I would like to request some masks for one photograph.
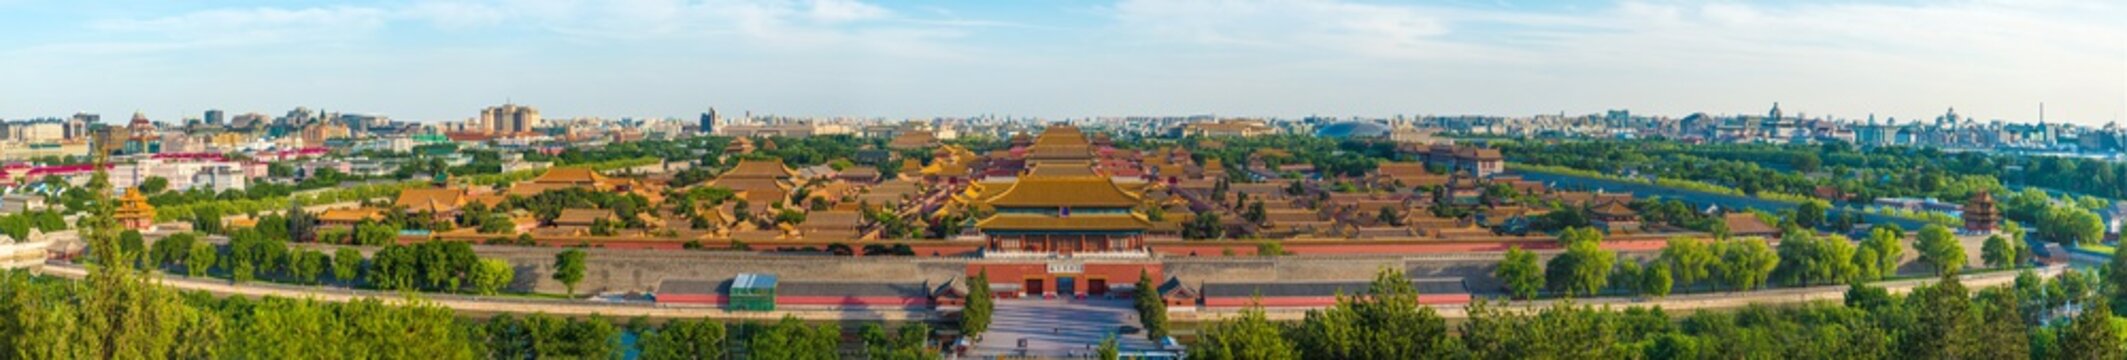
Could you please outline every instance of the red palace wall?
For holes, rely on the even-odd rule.
[[[841,296],[778,296],[775,303],[779,306],[834,306],[855,307],[928,307],[933,305],[931,300],[927,298],[893,297],[863,297]]]
[[[928,307],[934,305],[929,298],[887,297],[818,296],[778,296],[775,303],[779,306],[832,306],[855,307]],[[720,295],[677,294],[661,295],[657,298],[657,303],[708,305],[728,305],[728,297]]]
[[[1093,280],[1103,280],[1110,287],[1127,284],[1135,284],[1142,274],[1148,274],[1156,281],[1163,281],[1162,266],[1157,263],[1084,263],[1080,273],[1050,274],[1047,263],[971,263],[967,265],[968,277],[986,272],[991,284],[1024,284],[1029,280],[1040,280],[1043,287],[1041,294],[1027,294],[1027,296],[1054,295],[1062,296],[1067,294],[1056,294],[1057,278],[1062,277],[1074,278],[1075,285],[1071,295],[1086,295],[1091,296]],[[1110,296],[1128,295],[1121,291],[1113,291]]]
[[[544,247],[569,247],[587,244],[597,248],[648,250],[685,250],[685,242],[666,239],[650,239],[623,237],[550,237],[534,239],[537,244]],[[985,244],[978,242],[937,243],[918,241],[898,242],[909,245],[917,257],[940,256],[959,256],[976,254]],[[835,243],[847,244],[859,250],[866,245],[876,244],[891,246],[897,242],[873,241],[789,241],[785,242],[764,242],[748,243],[755,251],[765,251],[783,247],[795,248],[810,247],[822,248]],[[431,237],[399,237],[399,243],[408,245],[431,241],[457,241],[482,244],[498,235],[441,234]],[[731,241],[706,241],[701,244],[703,250],[721,250],[730,248]],[[502,236],[514,241],[515,236]]]
[[[656,297],[656,303],[698,304],[699,305],[723,305],[727,303],[727,297],[722,295],[688,294],[661,294]]]
[[[1561,248],[1555,240],[1537,240],[1459,241],[1409,241],[1401,240],[1379,241],[1289,241],[1282,244],[1286,252],[1301,255],[1401,254],[1424,254],[1504,251],[1511,247],[1518,246],[1525,250],[1554,249]],[[1169,256],[1187,256],[1210,257],[1224,256],[1227,251],[1232,251],[1234,256],[1256,256],[1257,244],[1252,242],[1229,242],[1225,243],[1184,241],[1154,241],[1149,244],[1150,250]],[[1657,251],[1666,245],[1667,238],[1619,237],[1603,241],[1602,247],[1607,250],[1620,251]]]

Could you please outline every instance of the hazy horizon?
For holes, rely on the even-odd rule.
[[[1252,117],[1584,114],[1619,108],[1650,115],[1763,114],[1775,101],[1791,116],[1928,120],[1950,108],[1981,121],[2033,122],[2043,101],[2048,121],[2098,126],[2127,116],[2127,20],[2127,4],[2065,1],[1688,2],[1676,1],[1453,1],[1425,4],[1379,1],[1037,1],[1005,2],[808,0],[712,0],[220,1],[216,2],[0,0],[0,118],[63,117],[79,111],[101,114],[107,123],[122,121],[137,109],[158,121],[178,121],[209,109],[277,115],[299,106],[428,122],[461,120],[506,101],[539,107],[545,117],[691,117],[713,105],[723,114],[919,118],[985,115],[1057,118],[1213,115]]]

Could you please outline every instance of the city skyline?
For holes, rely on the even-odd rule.
[[[1442,5],[1332,1],[1051,2],[988,4],[828,0],[586,3],[566,1],[361,2],[240,2],[209,5],[127,1],[100,3],[0,0],[0,63],[10,86],[0,89],[0,118],[60,117],[80,111],[120,120],[137,109],[162,122],[200,116],[207,109],[274,114],[296,106],[369,113],[422,122],[461,121],[503,101],[538,106],[552,118],[587,116],[690,117],[715,105],[729,117],[743,113],[897,118],[994,114],[1051,118],[1136,115],[1329,116],[1589,114],[1613,108],[1660,115],[1762,113],[1775,101],[1791,115],[1927,119],[1950,108],[1979,119],[2034,123],[2044,102],[2047,121],[2099,126],[2127,115],[2127,26],[2111,21],[2127,14],[2118,4],[2057,2],[1865,3],[1457,3]]]

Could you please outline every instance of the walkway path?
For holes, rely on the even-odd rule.
[[[1112,334],[1116,337],[1121,351],[1126,352],[1155,350],[1155,346],[1145,335],[1129,300],[1082,300],[1000,299],[996,304],[991,327],[982,340],[975,343],[967,354],[977,358],[986,358],[996,356],[1032,356],[1044,358],[1083,357],[1094,353],[1099,343]],[[1133,330],[1126,333],[1120,330],[1126,326]],[[1025,347],[1020,347],[1020,341],[1025,341]]]
[[[616,318],[643,316],[658,318],[706,318],[724,320],[749,320],[772,321],[791,316],[804,320],[825,321],[928,321],[935,318],[931,311],[885,310],[871,309],[859,311],[786,309],[772,312],[734,312],[712,307],[665,306],[641,303],[616,303],[585,301],[481,297],[444,294],[419,294],[419,301],[468,313],[544,313],[563,316],[582,316],[599,315]],[[320,301],[345,302],[357,299],[374,298],[390,303],[403,303],[409,301],[409,296],[400,293],[350,289],[339,287],[312,287],[265,283],[234,285],[225,280],[192,278],[169,274],[158,274],[157,281],[166,286],[187,291],[203,291],[217,295],[266,296],[315,299]],[[74,264],[47,263],[43,270],[44,274],[75,279],[85,278],[87,270]]]

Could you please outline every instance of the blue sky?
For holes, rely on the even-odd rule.
[[[116,118],[137,110],[164,121],[195,115],[208,108],[277,114],[297,106],[380,114],[406,120],[459,120],[506,100],[539,106],[547,116],[691,116],[712,105],[722,111],[811,116],[931,117],[991,114],[1053,117],[1210,114],[1244,116],[1447,114],[1580,114],[1621,107],[1648,114],[1761,113],[1777,100],[1788,113],[1915,118],[1936,116],[1952,106],[1965,115],[2032,122],[2042,101],[2050,119],[2100,125],[2127,115],[2127,20],[2127,5],[2101,1],[1702,2],[1698,1],[1192,1],[538,0],[356,1],[0,0],[0,118],[63,116],[81,110]]]

